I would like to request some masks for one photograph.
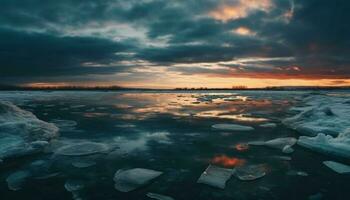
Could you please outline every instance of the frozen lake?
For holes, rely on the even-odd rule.
[[[0,187],[1,199],[36,199],[141,199],[188,199],[193,200],[260,199],[346,199],[349,195],[350,175],[337,173],[325,165],[323,161],[335,161],[346,165],[350,164],[350,115],[350,91],[313,92],[307,91],[262,91],[136,92],[122,92],[64,91],[48,92],[38,91],[28,92],[8,92],[0,91]]]

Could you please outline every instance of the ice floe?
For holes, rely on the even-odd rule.
[[[146,196],[152,199],[161,200],[174,200],[174,198],[160,194],[154,193],[147,193]]]
[[[122,192],[129,192],[145,185],[151,183],[149,182],[156,178],[162,174],[162,172],[148,169],[140,168],[133,168],[135,169],[123,170],[119,170],[114,174],[115,189]]]
[[[208,185],[222,189],[224,189],[226,185],[226,183],[231,177],[234,172],[234,169],[223,168],[211,165],[210,164],[207,168],[201,175],[197,181],[197,183],[207,184]]]
[[[25,171],[26,170],[22,171],[18,171],[11,174],[7,177],[6,181],[9,189],[15,191],[19,190],[23,187],[22,186],[30,176],[31,176],[29,171]]]
[[[31,176],[40,176],[47,175],[49,173],[50,163],[44,160],[37,160],[29,164],[28,170],[30,171]]]
[[[286,137],[284,138],[278,138],[267,141],[260,141],[250,142],[247,144],[252,145],[261,145],[265,146],[282,150],[283,153],[291,153],[294,151],[292,147],[292,146],[296,144],[297,141],[298,140],[292,137]]]
[[[0,159],[30,154],[32,153],[41,151],[47,145],[49,141],[57,136],[59,130],[54,124],[48,123],[38,119],[34,114],[28,111],[22,109],[9,102],[0,101]]]
[[[73,121],[74,120],[70,120],[54,119],[56,120],[52,120],[51,123],[54,123],[58,128],[59,126],[60,131],[74,131],[76,126],[77,126],[77,122]]]
[[[249,181],[257,179],[262,177],[266,175],[266,166],[263,164],[259,164],[257,165],[245,165],[237,167],[235,169],[234,175],[239,179],[243,181]]]
[[[100,153],[105,153],[109,151],[110,149],[108,145],[103,143],[91,142],[83,142],[81,143],[73,144],[62,146],[64,147],[59,148],[54,152],[59,155],[70,156],[79,156],[90,155]]]
[[[246,126],[235,124],[216,124],[211,126],[213,127],[212,128],[220,130],[224,130],[237,131],[250,131],[254,130],[254,128],[250,126]]]
[[[138,138],[128,139],[130,138],[118,136],[113,138],[113,139],[120,149],[120,151],[122,151],[126,153],[129,153],[135,151],[144,151],[148,150],[148,143],[151,142],[155,142],[160,144],[164,144],[169,145],[167,144],[172,144],[170,137],[169,138],[170,133],[166,131],[161,131],[163,132],[143,133],[144,132],[139,133]]]
[[[290,146],[292,145],[287,145],[283,147],[282,152],[285,153],[293,153],[294,151],[294,149]]]
[[[325,161],[322,163],[334,171],[341,174],[350,174],[350,166],[348,165],[347,165],[333,161]]]

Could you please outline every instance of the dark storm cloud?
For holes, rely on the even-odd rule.
[[[221,76],[229,71],[235,71],[234,76],[262,77],[266,75],[277,76],[313,77],[350,78],[350,27],[348,23],[350,16],[350,2],[345,0],[253,0],[249,1],[235,0],[190,0],[186,1],[144,0],[62,0],[58,1],[24,0],[2,0],[0,8],[0,77],[13,80],[27,78],[31,81],[35,81],[36,77],[43,77],[70,76],[110,74],[121,72],[133,73],[135,69],[145,65],[132,64],[136,60],[143,60],[148,65],[165,67],[169,71],[175,71],[185,74],[208,74]],[[227,5],[237,13],[232,16],[218,16],[216,12]],[[239,63],[240,58],[294,58],[287,60],[262,60]],[[227,68],[204,68],[199,65],[204,62]],[[198,67],[185,68],[176,66],[198,63]],[[251,6],[245,2],[258,5]],[[240,32],[239,27],[245,27]]]
[[[126,59],[121,56],[116,55],[116,53],[129,49],[131,45],[113,42],[108,40],[88,37],[55,37],[47,34],[29,33],[0,29],[0,61],[1,65],[0,72],[0,77],[15,76],[57,76],[77,74],[79,75],[86,74],[106,74],[125,70],[123,66],[105,67],[85,66],[84,63],[103,63],[107,64],[119,60]]]

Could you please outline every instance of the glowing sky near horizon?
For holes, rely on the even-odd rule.
[[[331,1],[321,0],[192,0],[185,1],[145,0],[93,0],[79,1],[69,0],[55,1],[25,0],[3,0],[0,11],[0,84],[26,85],[35,87],[76,85],[81,86],[100,86],[117,85],[128,87],[161,88],[188,87],[226,87],[239,86],[256,87],[279,86],[350,86],[350,29],[348,25],[350,2],[342,0]]]

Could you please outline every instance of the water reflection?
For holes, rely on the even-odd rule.
[[[253,117],[248,116],[250,115],[240,114],[225,114],[228,112],[217,110],[214,110],[210,111],[206,111],[198,113],[194,116],[200,117],[211,118],[230,119],[239,121],[256,122],[264,122],[269,120],[265,118]]]
[[[241,166],[245,164],[246,160],[244,159],[240,159],[235,157],[231,157],[224,155],[217,155],[219,156],[215,156],[211,161],[212,164],[220,165],[226,167],[232,167]]]
[[[218,93],[196,94],[180,94],[166,93],[154,94],[156,93],[149,94],[146,93],[142,94],[125,94],[114,96],[119,103],[114,105],[114,108],[126,110],[130,114],[135,114],[134,118],[139,118],[143,119],[152,117],[156,114],[168,114],[179,117],[190,117],[209,118],[224,119],[247,122],[264,122],[269,120],[260,116],[255,116],[249,113],[261,112],[273,109],[273,104],[271,100],[265,99],[255,99],[252,97],[245,96],[232,93]]]
[[[236,150],[239,151],[247,151],[249,149],[249,145],[247,144],[236,144],[235,147]]]

